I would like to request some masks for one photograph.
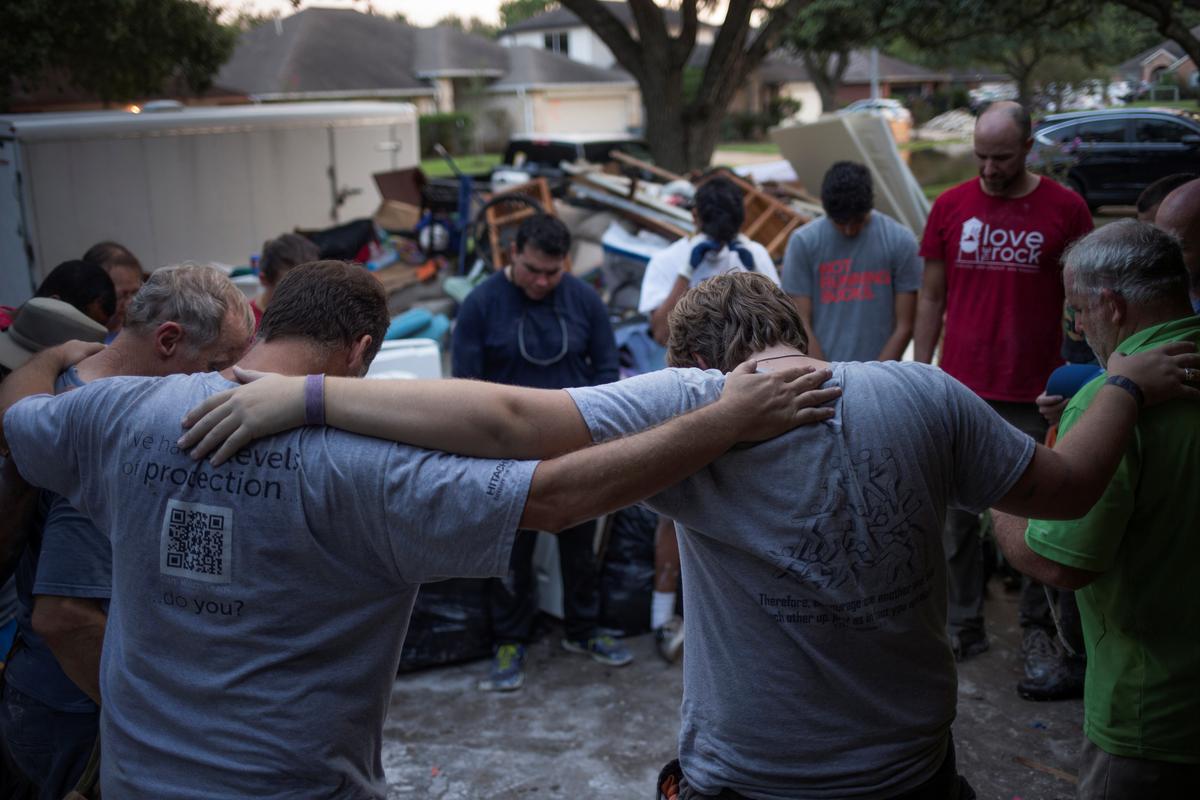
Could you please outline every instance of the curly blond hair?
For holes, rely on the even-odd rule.
[[[800,317],[789,297],[769,279],[757,273],[735,272],[712,277],[692,288],[679,300],[670,314],[667,362],[672,367],[690,367],[703,365],[707,368],[730,372],[753,353],[775,345],[790,345],[806,353],[808,342]]]

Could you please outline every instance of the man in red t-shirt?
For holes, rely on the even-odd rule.
[[[1045,388],[1049,374],[1063,362],[1060,353],[1064,299],[1060,259],[1067,245],[1094,228],[1090,213],[1083,199],[1053,181],[1028,172],[1025,161],[1032,145],[1030,116],[1018,103],[1002,102],[991,105],[977,120],[973,142],[980,176],[946,191],[935,201],[926,225],[920,253],[926,262],[914,333],[915,358],[931,363],[945,320],[945,332],[940,366],[983,398],[1010,423],[1041,441],[1047,429],[1034,401]],[[950,574],[949,633],[960,660],[988,649],[983,617],[983,565],[977,517],[952,509],[948,512],[944,539]],[[1063,659],[1053,638],[1054,624],[1041,585],[1027,583],[1022,592],[1020,615],[1027,658],[1027,682],[1046,684],[1048,671],[1061,670]],[[1082,692],[1081,670],[1079,684],[1067,693]]]

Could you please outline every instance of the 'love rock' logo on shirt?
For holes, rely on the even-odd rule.
[[[1038,270],[1045,237],[1041,231],[1018,230],[995,227],[973,217],[963,223],[959,243],[958,266],[968,268]]]

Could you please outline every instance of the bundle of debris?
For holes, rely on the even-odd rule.
[[[917,130],[917,138],[922,140],[939,141],[972,139],[976,118],[968,109],[953,109],[931,119]]]

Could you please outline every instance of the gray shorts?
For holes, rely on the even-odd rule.
[[[1081,754],[1077,799],[1082,800],[1121,800],[1125,798],[1144,800],[1151,798],[1200,798],[1200,764],[1187,764],[1126,757],[1107,753],[1085,736]]]

